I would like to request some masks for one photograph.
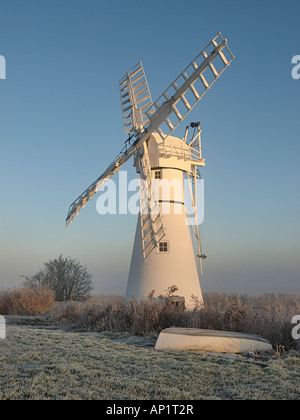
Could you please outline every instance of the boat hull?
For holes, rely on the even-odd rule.
[[[205,352],[228,353],[237,353],[272,351],[272,346],[270,342],[263,338],[256,335],[232,332],[181,328],[168,328],[161,332],[157,341],[155,349],[158,350],[196,350]]]

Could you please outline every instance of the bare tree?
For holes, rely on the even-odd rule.
[[[49,287],[55,294],[55,301],[67,301],[71,300],[80,301],[84,301],[90,297],[90,293],[93,289],[92,276],[87,270],[87,266],[82,266],[79,261],[69,258],[71,257],[65,258],[61,255],[58,259],[50,260],[44,264],[44,269],[32,276],[21,276],[25,278],[24,287],[28,288],[43,287]]]

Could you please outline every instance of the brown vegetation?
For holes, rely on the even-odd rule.
[[[4,291],[0,291],[0,315],[32,315],[43,314],[49,312],[54,303],[54,293],[50,290],[46,288],[37,288],[33,289],[19,289]]]
[[[110,297],[100,296],[91,298],[86,302],[63,302],[54,304],[54,294],[50,289],[40,287],[32,289],[19,289],[0,292],[0,315],[35,315],[48,313],[48,319],[52,322],[75,327],[85,331],[96,332],[123,332],[135,335],[159,334],[163,329],[170,327],[178,327],[208,329],[244,332],[261,335],[270,341],[275,348],[300,349],[300,342],[293,339],[291,333],[293,328],[292,317],[300,314],[300,295],[291,293],[267,294],[260,296],[238,295],[230,295],[214,293],[208,293],[204,295],[205,307],[192,310],[184,310],[174,306],[169,296],[157,300],[150,297],[149,300],[139,303],[133,300],[125,306],[123,298],[114,296]]]
[[[244,295],[229,295],[213,293],[209,293],[204,296],[205,308],[192,310],[179,310],[164,300],[143,301],[139,303],[133,300],[126,306],[121,298],[95,298],[85,303],[73,302],[59,306],[52,315],[56,321],[75,325],[85,330],[100,332],[106,331],[115,332],[125,332],[136,335],[151,334],[157,334],[163,329],[169,327],[181,327],[246,332],[260,335],[271,341],[274,346],[283,346],[287,348],[300,349],[300,343],[292,339],[291,333],[293,326],[291,322],[293,316],[300,313],[300,295],[283,293],[279,294],[267,294],[256,297]]]

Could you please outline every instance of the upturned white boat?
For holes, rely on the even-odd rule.
[[[272,351],[272,346],[270,342],[260,336],[251,334],[200,329],[178,328],[168,328],[161,332],[158,338],[155,349],[158,350],[197,350],[205,352],[226,353],[239,353]]]

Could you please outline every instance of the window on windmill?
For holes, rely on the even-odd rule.
[[[168,252],[168,242],[160,242],[159,245],[159,253],[164,253]]]
[[[160,171],[155,171],[155,179],[161,179],[161,171],[159,170]]]

